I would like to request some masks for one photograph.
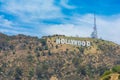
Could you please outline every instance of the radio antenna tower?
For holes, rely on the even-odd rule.
[[[91,35],[92,38],[98,38],[97,34],[97,30],[96,21],[96,16],[94,12],[94,24],[93,31]]]

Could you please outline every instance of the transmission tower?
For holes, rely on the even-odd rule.
[[[96,21],[96,17],[94,13],[94,24],[93,31],[91,35],[92,38],[98,38],[97,34],[97,30]]]

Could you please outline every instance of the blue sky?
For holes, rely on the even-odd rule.
[[[120,44],[120,19],[120,1],[118,0],[0,0],[0,32],[2,32],[9,35],[23,34],[40,37],[45,35],[62,34],[69,36],[75,36],[77,35],[81,37],[90,37],[90,35],[93,30],[93,15],[94,11],[96,13],[97,23],[98,32],[98,36],[106,40],[114,41],[115,42]]]

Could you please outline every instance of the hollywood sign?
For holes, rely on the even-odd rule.
[[[78,46],[88,46],[86,47],[91,46],[91,42],[89,41],[82,41],[78,40],[66,39],[56,39],[56,44],[68,44]]]

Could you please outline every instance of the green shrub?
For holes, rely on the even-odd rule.
[[[81,53],[84,53],[84,48],[82,47],[80,47],[79,50]]]
[[[44,78],[47,78],[48,69],[48,65],[45,63],[39,63],[36,68],[36,75],[39,80],[44,80]]]
[[[103,75],[101,76],[103,77],[107,76],[113,72],[110,71],[105,71]]]
[[[40,53],[38,51],[36,54],[37,57],[40,57]]]
[[[108,76],[104,78],[102,79],[104,80],[110,80],[110,78],[112,77]]]
[[[7,67],[7,63],[3,62],[2,65],[3,68],[6,68]]]
[[[50,57],[52,54],[49,49],[48,54]]]
[[[14,54],[16,54],[14,50],[13,53]]]
[[[44,50],[48,50],[48,46],[46,46],[45,45]]]
[[[56,45],[56,49],[58,49],[58,45]]]
[[[120,80],[120,76],[119,74],[118,79]]]
[[[85,76],[86,75],[86,71],[84,66],[78,66],[77,69],[77,73],[79,73]]]
[[[31,80],[31,79],[34,75],[34,69],[32,68],[30,68],[29,72],[29,76],[30,80]]]
[[[21,80],[22,74],[23,74],[23,70],[19,67],[18,66],[15,70],[15,80]]]
[[[113,73],[114,72],[120,73],[120,65],[116,65],[118,66],[114,66],[112,69]]]
[[[3,71],[1,67],[0,68],[0,73]]]
[[[33,62],[34,57],[31,55],[31,54],[27,56],[27,61],[29,62]]]
[[[45,46],[46,44],[46,39],[40,39],[40,41],[42,44],[42,46]]]

